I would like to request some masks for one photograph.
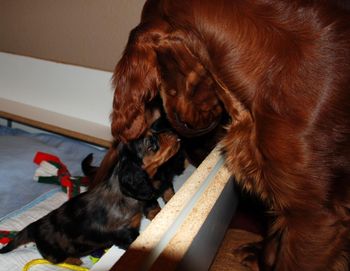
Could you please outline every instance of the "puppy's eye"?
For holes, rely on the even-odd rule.
[[[148,150],[151,151],[155,152],[159,149],[158,138],[156,135],[154,135],[150,137],[150,145],[148,146]]]
[[[143,144],[147,150],[151,144],[150,145],[150,140],[147,136],[147,138],[144,138],[143,140]]]
[[[156,136],[149,136],[151,137],[144,138],[143,143],[144,143],[144,147],[147,152],[154,152],[158,150],[158,142],[156,138]]]

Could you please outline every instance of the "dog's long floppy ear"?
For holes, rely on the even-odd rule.
[[[186,38],[186,34],[181,32],[171,32],[169,24],[162,20],[155,20],[151,22],[144,22],[131,31],[128,42],[121,59],[115,68],[113,80],[115,90],[114,92],[113,111],[111,115],[112,121],[112,133],[115,140],[126,142],[140,137],[145,131],[147,127],[145,116],[146,106],[158,93],[162,80],[162,76],[165,81],[170,81],[172,68],[169,63],[173,63],[181,73],[185,75],[186,79],[186,88],[187,92],[194,92],[196,86],[206,78],[207,72],[198,60],[184,44]],[[167,71],[167,77],[160,74],[162,70]],[[200,95],[200,91],[196,92]]]
[[[119,162],[121,163],[119,167],[118,176],[121,190],[124,195],[140,200],[144,201],[153,199],[155,196],[155,191],[145,170],[142,169],[140,165],[136,162],[128,160]]]
[[[121,59],[116,66],[113,77],[114,91],[113,111],[111,116],[112,120],[112,134],[116,140],[120,140],[124,142],[135,139],[144,133],[147,127],[145,116],[146,104],[152,100],[157,94],[160,82],[157,58],[154,48],[159,41],[164,36],[167,25],[145,23],[141,24],[131,31],[128,42]]]
[[[176,85],[180,82],[174,82],[175,78],[174,73],[180,73],[185,79],[185,89],[181,89],[181,92],[191,95],[195,95],[196,88],[201,82],[207,78],[209,74],[199,59],[185,43],[185,41],[187,34],[180,31],[177,31],[168,35],[162,41],[156,49],[158,62],[159,63],[161,76],[164,81],[170,83],[170,85]],[[174,96],[177,94],[175,89],[170,89],[170,95]],[[202,46],[197,45],[201,54],[206,54],[202,47]],[[198,42],[194,42],[194,44],[199,44]]]

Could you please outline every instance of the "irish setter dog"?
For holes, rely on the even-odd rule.
[[[164,111],[175,130],[184,137],[193,138],[212,133],[216,144],[222,136],[216,129],[223,126],[222,115],[229,114],[230,122],[225,124],[226,130],[220,142],[227,165],[239,186],[256,195],[266,204],[273,219],[265,244],[262,270],[289,271],[349,271],[350,243],[350,16],[347,1],[305,0],[148,0],[144,7],[140,24],[131,32],[124,54],[116,67],[114,77],[115,95],[112,117],[112,133],[117,141],[129,141],[142,135],[149,128],[148,119],[156,98],[162,97]]]

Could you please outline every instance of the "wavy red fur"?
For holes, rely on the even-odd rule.
[[[159,0],[148,0],[145,5],[141,22],[130,36],[142,37],[146,41],[141,56],[133,59],[140,45],[134,37],[130,39],[121,62],[117,67],[115,76],[116,88],[112,128],[115,136],[126,140],[140,134],[147,124],[143,116],[148,102],[159,93],[163,99],[163,105],[169,119],[179,133],[195,135],[204,129],[204,124],[216,123],[224,109],[230,116],[232,121],[227,127],[226,135],[221,142],[227,165],[241,187],[256,194],[266,203],[273,218],[265,248],[263,270],[287,271],[349,271],[350,221],[350,28],[349,1],[297,0],[187,0],[181,1]],[[188,95],[193,91],[199,96]]]

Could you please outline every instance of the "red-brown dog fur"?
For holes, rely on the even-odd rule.
[[[200,131],[205,126],[218,120],[222,105],[232,119],[225,136],[221,142],[227,165],[239,185],[256,194],[266,203],[274,220],[269,230],[265,251],[264,270],[289,271],[349,271],[350,227],[350,16],[348,11],[336,5],[336,1],[308,0],[187,0],[180,1],[162,0],[148,0],[144,7],[141,23],[132,31],[125,52],[115,71],[115,90],[114,111],[112,115],[112,131],[117,140],[129,140],[140,136],[147,128],[147,121],[144,116],[150,102],[160,93],[170,122],[179,133],[186,134],[187,122]],[[173,57],[178,68],[187,80],[175,86],[180,89],[170,90],[168,96],[163,93],[169,82],[162,74],[164,67],[164,52]],[[199,99],[206,111],[197,110],[200,106],[189,101],[176,106],[181,93],[204,83],[198,92],[209,99]],[[193,118],[188,114],[191,110],[195,113]]]

